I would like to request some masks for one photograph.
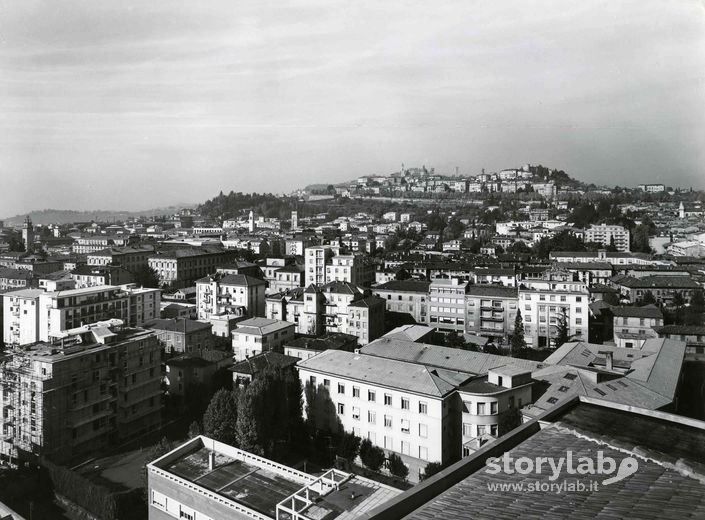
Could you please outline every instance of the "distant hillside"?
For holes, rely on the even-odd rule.
[[[31,211],[29,215],[32,220],[33,224],[38,224],[45,225],[55,223],[63,224],[76,222],[97,221],[105,222],[118,221],[141,216],[166,215],[174,214],[183,208],[191,208],[197,206],[194,204],[185,204],[181,205],[137,211],[104,210],[86,211],[62,210],[50,209]],[[22,214],[3,219],[5,226],[21,225],[28,214]]]

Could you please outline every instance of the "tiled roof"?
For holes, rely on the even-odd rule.
[[[535,361],[451,348],[394,339],[383,337],[368,344],[360,349],[360,352],[378,357],[422,364],[433,367],[455,370],[476,375],[487,373],[489,369],[510,364],[525,367],[532,370],[543,366],[543,364]]]
[[[270,367],[275,368],[284,368],[294,366],[299,360],[299,358],[285,355],[277,352],[264,352],[251,357],[237,363],[229,369],[233,372],[241,374],[253,375]]]
[[[191,332],[205,329],[209,329],[213,326],[211,324],[189,319],[156,319],[145,324],[144,327],[150,329],[177,332]]]
[[[252,334],[267,334],[293,326],[295,324],[288,322],[274,319],[270,319],[259,317],[255,317],[238,322],[235,332],[246,332]]]
[[[307,369],[359,381],[435,397],[443,397],[455,390],[455,381],[451,382],[448,373],[427,367],[421,364],[400,361],[362,354],[351,353],[338,350],[328,350],[306,360],[300,361],[298,365],[300,369]]]
[[[411,292],[428,293],[429,291],[430,281],[410,280],[392,280],[386,283],[373,287],[375,291],[381,290],[382,291],[402,291]]]
[[[378,305],[385,306],[385,300],[379,297],[371,295],[360,299],[350,303],[349,307],[364,307],[368,308],[373,307]]]
[[[529,492],[518,487],[535,483],[550,484],[551,471],[523,474],[518,472],[490,474],[484,466],[434,498],[405,518],[412,520],[452,520],[463,518],[515,519],[520,518],[562,519],[625,518],[705,518],[705,487],[697,474],[693,476],[676,464],[682,461],[686,467],[694,463],[701,472],[705,437],[701,428],[692,433],[674,434],[680,427],[657,420],[641,420],[622,411],[608,416],[595,413],[588,416],[575,414],[539,430],[507,452],[515,461],[524,456],[533,461],[538,457],[565,458],[570,450],[574,461],[584,457],[595,458],[598,450],[603,451],[603,455],[621,461],[633,450],[647,446],[649,459],[638,457],[638,470],[623,480],[584,491],[558,493],[548,487]],[[578,475],[569,474],[565,463],[556,482],[575,481]],[[490,492],[488,486],[495,484],[516,484],[517,487]],[[593,480],[601,482],[604,476]],[[584,404],[575,409],[581,411]]]
[[[518,289],[515,287],[509,287],[490,285],[472,285],[468,287],[467,294],[469,295],[484,296],[510,298],[518,298]]]
[[[654,275],[641,278],[636,278],[627,276],[616,280],[616,283],[634,289],[644,289],[657,288],[668,289],[673,288],[677,289],[684,288],[699,288],[700,285],[687,276],[660,276]]]
[[[663,314],[659,308],[654,305],[647,305],[642,307],[634,306],[618,306],[612,307],[612,311],[615,317],[626,317],[649,318],[663,318]]]

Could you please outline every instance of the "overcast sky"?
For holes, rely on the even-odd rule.
[[[456,2],[402,1],[252,1],[0,0],[0,217],[46,207],[73,209],[145,209],[180,202],[200,202],[224,190],[286,192],[309,183],[338,183],[364,174],[397,172],[401,164],[434,166],[439,173],[475,174],[534,162],[559,168],[584,181],[625,185],[654,182],[705,188],[705,9],[702,2],[673,0],[593,1],[461,0]]]

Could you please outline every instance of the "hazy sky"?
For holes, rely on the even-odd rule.
[[[436,172],[469,174],[540,162],[590,182],[628,185],[646,181],[705,188],[705,10],[703,2],[674,0],[594,1],[463,0],[455,2],[403,1],[252,1],[0,0],[0,217],[38,208],[95,209],[145,209],[172,203],[203,201],[222,190],[283,192],[315,182],[339,182],[365,174],[397,171],[400,164],[436,166]]]

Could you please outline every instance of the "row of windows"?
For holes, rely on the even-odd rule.
[[[404,410],[410,410],[411,406],[411,400],[407,397],[400,397],[400,408]],[[428,403],[424,401],[418,401],[418,413],[426,415],[428,412]],[[367,402],[377,402],[377,392],[374,390],[367,390]],[[393,406],[393,398],[392,394],[384,393],[383,400],[385,406]],[[346,395],[345,383],[337,383],[337,391],[338,395]],[[357,386],[352,386],[352,397],[357,398],[361,398],[361,389]],[[311,385],[315,386],[317,383],[316,375],[309,378]],[[330,387],[330,379],[324,379],[323,383],[326,388]]]
[[[407,419],[400,419],[400,429],[402,433],[409,434],[411,433],[411,422]],[[423,438],[427,438],[428,434],[428,425],[423,423],[418,423],[418,435]],[[377,415],[375,411],[369,410],[367,412],[367,424],[377,424]],[[351,416],[353,420],[361,421],[361,412],[359,407],[353,405]],[[390,415],[384,415],[384,427],[389,429],[393,428],[394,418]],[[344,417],[346,408],[344,403],[337,403],[337,414]]]

